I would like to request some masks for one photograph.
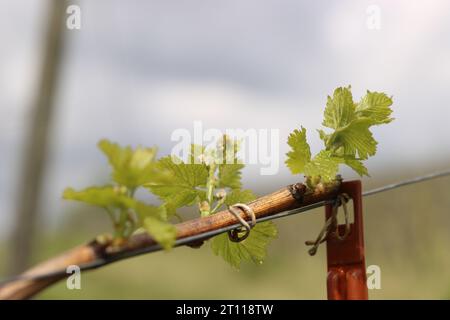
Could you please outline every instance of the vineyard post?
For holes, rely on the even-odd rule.
[[[345,238],[341,239],[334,233],[329,233],[327,239],[327,262],[328,266],[327,285],[327,294],[329,300],[368,300],[368,291],[366,277],[366,272],[364,246],[362,203],[362,192],[361,181],[356,181],[342,182],[340,189],[341,194],[347,194],[353,201],[353,223],[349,223],[350,229],[348,234]],[[333,205],[327,204],[325,210],[326,219],[329,219],[333,213]],[[345,234],[346,224],[338,224],[336,230],[340,235]]]

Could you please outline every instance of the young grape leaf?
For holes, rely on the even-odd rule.
[[[340,158],[332,156],[332,152],[328,150],[323,150],[317,154],[311,161],[306,164],[303,171],[306,176],[315,177],[320,176],[324,182],[328,182],[334,180],[338,171],[338,167],[342,160]]]
[[[125,188],[106,186],[104,187],[91,187],[80,191],[76,191],[71,188],[67,188],[63,194],[63,198],[66,199],[82,201],[89,204],[109,209],[118,208],[123,210],[130,209],[135,211],[139,220],[138,226],[142,226],[152,237],[166,249],[170,248],[173,244],[175,240],[175,227],[166,221],[166,215],[164,207],[158,207],[147,205],[124,194]]]
[[[152,193],[156,195],[163,201],[169,215],[173,215],[176,214],[176,210],[181,207],[194,205],[197,201],[197,199],[201,197],[202,191],[189,188],[183,186],[169,185],[149,185],[148,187]]]
[[[113,180],[119,184],[126,186],[132,189],[147,183],[164,179],[164,172],[156,169],[156,148],[149,148],[137,147],[135,150],[128,146],[123,148],[116,143],[113,143],[107,140],[101,140],[98,144],[98,146],[108,158],[109,162],[113,169],[112,176]]]
[[[361,118],[353,121],[345,127],[337,129],[332,135],[329,140],[332,145],[336,148],[342,147],[344,151],[344,155],[356,156],[357,153],[360,159],[366,159],[370,156],[375,155],[377,143],[369,129],[369,127],[375,123],[374,120],[367,118]]]
[[[155,183],[150,183],[145,185],[150,191],[164,201],[169,214],[175,214],[177,208],[194,204],[198,198],[204,197],[204,191],[197,188],[205,186],[208,175],[207,167],[203,164],[186,164],[181,161],[181,159],[173,159],[170,156],[159,159],[157,167],[168,172],[167,181]]]
[[[245,165],[236,163],[237,164],[218,164],[218,187],[223,188],[228,187],[232,189],[239,189],[242,187],[241,178],[241,171]]]
[[[176,239],[176,228],[171,224],[160,219],[150,216],[149,216],[144,219],[143,226],[146,231],[165,249],[167,250],[173,247]]]
[[[163,206],[158,206],[150,205],[140,201],[136,200],[134,200],[133,208],[135,211],[140,225],[143,225],[145,218],[150,217],[154,217],[160,219],[164,221],[167,221],[168,216],[167,215],[166,208]]]
[[[256,263],[262,263],[266,256],[267,247],[270,241],[277,236],[277,230],[275,225],[271,222],[265,222],[261,223],[258,223],[250,232],[249,236],[244,240],[240,242],[234,242],[230,241],[227,234],[222,234],[215,237],[211,240],[211,246],[214,253],[220,256],[234,267],[239,269],[242,261],[252,261]],[[228,206],[238,203],[247,203],[255,199],[256,197],[251,190],[243,190],[235,189],[226,198],[225,202]]]
[[[395,119],[389,117],[391,116],[392,110],[390,107],[393,103],[391,98],[384,93],[374,92],[367,91],[367,93],[362,99],[356,107],[356,115],[359,117],[364,117],[372,119],[374,121],[374,125],[387,124]]]
[[[184,164],[181,159],[169,156],[161,158],[158,162],[158,168],[165,170],[170,174],[168,181],[181,186],[185,186],[190,188],[194,188],[200,186],[204,186],[206,179],[208,175],[207,167],[203,164]]]
[[[369,129],[372,126],[391,122],[394,118],[390,118],[392,101],[386,94],[368,91],[358,104],[354,105],[350,86],[346,88],[337,88],[334,92],[332,98],[328,96],[324,117],[323,125],[335,130],[329,134],[322,130],[317,130],[321,139],[325,145],[325,149],[320,152],[310,161],[311,154],[306,141],[305,129],[293,131],[287,140],[292,150],[287,155],[286,164],[293,173],[303,173],[308,177],[308,181],[326,181],[334,180],[340,164],[346,164],[360,175],[369,175],[367,170],[362,161],[375,154],[377,149],[377,143]]]
[[[240,242],[234,242],[230,241],[226,233],[217,236],[212,239],[211,244],[212,249],[215,254],[222,257],[227,262],[236,269],[240,268],[242,262],[249,261],[256,263],[262,263],[267,255],[267,247],[271,240],[277,237],[277,230],[274,224],[271,221],[267,222],[258,223],[251,231],[248,237],[244,240]]]
[[[350,92],[351,87],[350,86],[346,88],[342,87],[336,89],[333,94],[333,99],[329,95],[327,98],[327,102],[325,110],[324,115],[323,125],[330,128],[335,129],[341,128],[349,124],[353,120],[355,119],[355,106],[352,97],[351,90]]]
[[[88,204],[105,208],[113,207],[122,208],[128,208],[133,206],[134,200],[123,193],[125,192],[124,188],[120,188],[111,186],[104,186],[102,187],[90,187],[80,191],[77,191],[71,188],[66,188],[63,193],[63,198],[67,200],[75,200],[84,202]]]
[[[317,129],[317,131],[319,134],[320,139],[323,141],[325,146],[328,146],[329,142],[329,138],[331,137],[331,134],[328,134],[324,131],[320,129]]]
[[[293,174],[298,174],[303,172],[305,165],[310,161],[311,157],[310,147],[309,146],[306,139],[306,129],[301,126],[301,130],[295,130],[289,135],[288,140],[288,145],[292,148],[287,154],[287,159],[285,162]]]
[[[354,170],[356,172],[361,176],[369,176],[368,171],[368,170],[360,160],[345,157],[344,159],[344,163]]]
[[[135,210],[139,218],[140,224],[163,248],[167,250],[171,248],[175,242],[176,236],[176,228],[171,224],[166,221],[167,215],[166,210],[164,206],[157,207],[157,206],[148,205],[142,202],[136,201],[135,206]]]

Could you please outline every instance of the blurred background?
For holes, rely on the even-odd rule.
[[[292,0],[166,1],[63,1],[3,0],[0,18],[0,279],[19,272],[28,266],[110,230],[106,214],[94,208],[61,200],[61,193],[66,186],[81,188],[92,184],[101,185],[109,180],[108,163],[95,146],[99,139],[107,138],[122,144],[158,146],[161,155],[168,154],[174,145],[170,140],[171,133],[178,128],[192,129],[194,120],[202,120],[204,128],[280,129],[280,170],[276,176],[260,176],[257,163],[244,169],[244,185],[262,195],[299,180],[288,172],[283,163],[288,133],[301,125],[307,128],[313,151],[317,152],[322,145],[315,131],[320,125],[327,96],[337,87],[351,85],[356,102],[368,89],[393,94],[395,122],[373,130],[379,145],[377,156],[366,162],[372,177],[362,179],[365,190],[403,179],[448,168],[450,160],[450,88],[450,1],[296,1]],[[271,245],[267,261],[261,266],[246,265],[239,273],[212,254],[207,245],[200,249],[180,248],[168,253],[157,253],[131,259],[82,275],[82,290],[67,290],[64,281],[44,292],[36,298],[156,298],[325,299],[326,260],[323,246],[316,257],[310,257],[303,243],[315,237],[323,222],[323,209],[276,221],[280,229],[279,238]],[[381,266],[381,289],[369,291],[372,299],[450,299],[450,179],[442,178],[364,199],[367,264]],[[81,29],[69,30],[66,26],[68,5],[78,5],[81,10]],[[345,180],[357,178],[350,170],[342,169]]]

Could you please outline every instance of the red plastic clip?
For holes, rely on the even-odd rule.
[[[340,240],[332,233],[330,233],[327,242],[327,256],[328,264],[327,291],[329,300],[368,300],[368,290],[366,280],[366,272],[364,246],[361,181],[348,181],[341,184],[340,193],[345,193],[353,200],[354,216],[354,222],[350,224],[350,232],[345,239]],[[333,208],[332,205],[326,205],[326,220],[332,215]],[[339,234],[343,234],[345,230],[345,225],[338,225]]]

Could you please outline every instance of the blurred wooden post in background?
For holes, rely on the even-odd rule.
[[[23,270],[29,265],[31,256],[35,225],[37,221],[38,201],[40,194],[48,149],[48,136],[51,125],[51,117],[54,107],[53,102],[57,86],[60,62],[62,54],[66,1],[62,0],[52,0],[47,3],[49,10],[48,23],[44,40],[42,69],[38,81],[38,87],[32,107],[32,115],[27,133],[24,140],[22,154],[23,161],[16,193],[17,199],[15,221],[10,249],[10,274],[16,274]]]

